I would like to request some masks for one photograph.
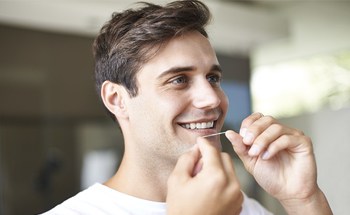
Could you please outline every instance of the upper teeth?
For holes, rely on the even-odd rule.
[[[182,127],[189,129],[199,129],[212,128],[214,124],[214,121],[209,122],[195,123],[191,123],[183,124]]]

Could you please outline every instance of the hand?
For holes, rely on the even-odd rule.
[[[235,174],[232,160],[228,154],[219,152],[215,147],[211,145],[207,139],[199,137],[196,144],[193,149],[180,157],[174,170],[168,180],[168,191],[166,200],[167,204],[167,214],[174,215],[190,214],[191,215],[219,215],[224,214],[237,215],[240,213],[243,201],[243,196],[240,190],[240,186]]]
[[[242,123],[240,131],[240,135],[232,131],[227,131],[226,136],[231,142],[235,151],[243,162],[246,168],[254,177],[260,186],[273,196],[279,200],[288,212],[295,212],[297,206],[304,206],[311,203],[313,207],[320,203],[330,210],[327,202],[323,194],[317,184],[317,180],[316,165],[311,140],[300,131],[285,126],[280,124],[272,117],[263,115],[259,113],[254,113],[245,119]],[[302,210],[306,208],[298,208]]]

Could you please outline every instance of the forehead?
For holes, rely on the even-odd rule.
[[[199,70],[208,70],[214,66],[212,65],[218,65],[218,61],[215,52],[207,38],[195,30],[194,32],[190,32],[170,40],[169,42],[162,46],[150,60],[143,65],[138,74],[138,76],[142,76],[147,75],[148,77],[153,76],[158,76],[163,72],[173,67],[183,67],[185,66],[197,68]]]

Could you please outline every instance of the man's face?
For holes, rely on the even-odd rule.
[[[155,158],[169,159],[176,160],[182,153],[186,151],[194,145],[198,136],[202,136],[219,132],[223,125],[228,106],[228,101],[226,96],[221,88],[220,83],[222,74],[220,68],[216,55],[207,38],[196,32],[191,32],[172,40],[165,46],[157,52],[156,56],[146,63],[137,74],[138,96],[128,99],[129,127],[131,134],[129,139],[136,144],[141,154]],[[219,148],[221,147],[219,137],[212,138],[213,143]]]

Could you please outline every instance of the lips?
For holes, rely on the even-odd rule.
[[[209,121],[207,122],[200,122],[184,123],[179,125],[183,127],[184,128],[193,130],[204,129],[210,129],[214,128],[215,121]]]

